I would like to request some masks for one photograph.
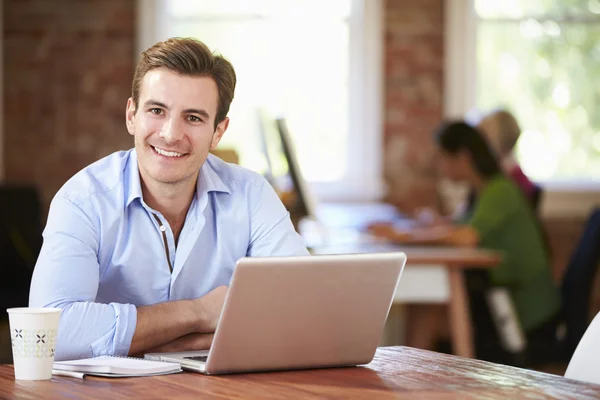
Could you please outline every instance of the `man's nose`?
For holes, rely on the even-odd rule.
[[[183,129],[182,124],[179,123],[176,118],[169,118],[163,125],[160,133],[160,137],[166,142],[169,143],[176,142],[182,139],[183,135]]]

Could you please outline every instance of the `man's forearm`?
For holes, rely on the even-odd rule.
[[[174,340],[165,344],[144,351],[144,353],[173,352],[206,350],[210,349],[214,335],[213,333],[192,333]],[[138,354],[138,356],[143,357],[143,354]]]
[[[227,288],[222,286],[215,289],[198,299],[167,302],[138,308],[136,328],[134,333],[129,352],[130,355],[138,354],[154,348],[168,344],[178,339],[194,333],[211,334],[215,331],[220,315]],[[187,342],[183,340],[177,346],[182,346]]]
[[[198,318],[194,308],[194,300],[183,300],[170,302],[161,303],[150,306],[138,307],[137,312],[137,321],[135,331],[130,348],[129,355],[137,354],[173,341],[181,337],[189,334],[195,332],[198,325]]]

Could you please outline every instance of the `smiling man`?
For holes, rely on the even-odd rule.
[[[108,355],[124,355],[155,351],[203,350],[210,346],[236,261],[243,256],[287,256],[308,254],[303,242],[294,230],[287,212],[273,190],[260,175],[222,161],[208,152],[219,143],[229,124],[228,113],[236,82],[234,68],[222,56],[212,54],[205,45],[195,39],[171,39],[159,43],[144,52],[136,68],[126,111],[126,125],[135,142],[135,149],[110,155],[85,168],[74,176],[58,191],[51,204],[41,252],[35,268],[30,295],[30,307],[58,307],[62,309],[56,354],[58,360]]]

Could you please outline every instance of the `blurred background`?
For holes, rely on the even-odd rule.
[[[387,201],[406,213],[425,206],[444,209],[458,190],[441,183],[435,167],[433,131],[445,118],[468,118],[502,105],[513,111],[523,130],[514,154],[526,175],[545,189],[540,214],[551,245],[555,277],[559,281],[590,211],[600,200],[600,114],[596,112],[600,98],[600,0],[267,0],[3,0],[2,5],[2,127],[0,133],[0,175],[6,188],[25,188],[22,194],[7,201],[5,221],[21,213],[31,217],[31,229],[19,237],[9,227],[4,235],[2,291],[6,296],[25,279],[13,271],[17,263],[31,269],[35,259],[35,240],[44,224],[50,200],[63,183],[81,168],[110,153],[134,145],[124,126],[124,114],[135,63],[140,52],[154,43],[172,36],[194,36],[229,59],[237,70],[238,84],[230,113],[231,125],[220,146],[242,165],[272,177],[281,193],[286,191],[288,162],[281,152],[272,156],[269,119],[285,116],[300,173],[315,199],[322,202],[356,202]],[[600,296],[594,284],[593,310],[600,310]]]

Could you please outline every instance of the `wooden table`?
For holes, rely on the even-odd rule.
[[[241,399],[251,398],[270,399],[350,398],[381,399],[506,399],[510,398],[529,399],[540,399],[547,398],[584,400],[600,398],[600,386],[576,381],[553,375],[406,347],[379,348],[374,361],[363,367],[213,376],[207,376],[186,372],[180,374],[151,377],[110,379],[106,378],[89,377],[85,380],[56,376],[50,381],[14,381],[12,365],[0,365],[0,398],[55,399],[69,398],[88,399],[141,398],[146,399],[195,399],[204,398]]]
[[[497,265],[501,260],[501,254],[490,250],[449,247],[430,246],[426,247],[404,246],[383,242],[379,243],[350,243],[335,245],[325,245],[312,248],[310,253],[317,254],[342,254],[373,253],[403,251],[407,254],[407,267],[437,265],[447,270],[450,293],[449,302],[449,313],[451,337],[456,354],[465,357],[474,358],[475,354],[474,350],[472,329],[467,294],[462,270],[466,268],[491,268]]]

